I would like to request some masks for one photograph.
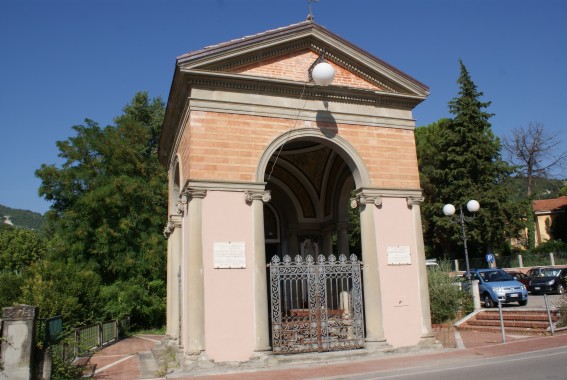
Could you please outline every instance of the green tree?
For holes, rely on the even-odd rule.
[[[436,225],[436,221],[440,211],[438,197],[439,191],[438,186],[443,184],[443,175],[441,163],[439,159],[439,154],[444,148],[442,137],[452,121],[449,119],[445,118],[424,127],[417,128],[415,132],[416,146],[420,176],[420,181],[425,201],[422,206],[424,238],[427,256],[435,255],[437,249],[443,242],[435,232]]]
[[[32,263],[42,258],[45,252],[46,248],[45,244],[37,232],[4,224],[0,224],[0,271],[20,271],[24,269]]]
[[[567,156],[567,152],[559,152],[558,148],[561,142],[557,137],[556,133],[551,134],[546,131],[543,124],[538,122],[530,122],[526,128],[521,127],[513,129],[510,137],[505,137],[503,141],[503,145],[509,156],[511,164],[514,164],[515,170],[519,177],[525,180],[525,195],[526,225],[528,233],[528,248],[531,249],[535,248],[535,232],[534,217],[532,209],[532,202],[538,194],[534,190],[536,180],[548,178],[554,170],[561,168]]]
[[[492,115],[484,110],[491,104],[480,100],[484,94],[478,90],[464,64],[460,61],[459,96],[449,102],[449,112],[455,116],[451,119],[439,121],[416,133],[420,168],[426,200],[423,214],[427,241],[435,256],[454,256],[455,252],[462,253],[462,239],[459,225],[452,223],[441,211],[444,204],[451,203],[458,207],[466,204],[469,199],[476,199],[482,206],[473,221],[467,224],[467,234],[470,240],[471,255],[483,256],[486,252],[505,244],[508,238],[516,235],[520,228],[520,215],[518,205],[509,200],[508,179],[513,169],[501,159],[500,151],[501,147],[499,139],[493,135],[489,121]]]
[[[19,273],[14,272],[10,271],[0,271],[0,309],[4,307],[8,307],[12,306],[17,303],[21,295],[21,289],[23,285],[24,280],[23,276]]]
[[[39,191],[40,195],[53,203],[46,214],[48,226],[53,232],[53,259],[57,258],[87,265],[99,274],[105,287],[117,282],[126,282],[141,278],[165,281],[165,267],[166,247],[162,232],[167,213],[167,175],[157,158],[159,135],[164,113],[164,103],[159,99],[150,100],[147,93],[139,92],[123,110],[123,114],[114,120],[115,125],[102,128],[93,120],[86,120],[84,125],[73,126],[77,135],[64,141],[58,141],[59,156],[65,160],[61,167],[43,164],[36,174],[42,181]],[[163,302],[162,298],[149,294],[140,301]],[[150,293],[156,290],[151,287],[144,287],[145,291]]]
[[[100,287],[100,277],[94,272],[77,263],[66,263],[59,261],[53,261],[43,260],[32,265],[28,270],[22,285],[22,294],[19,298],[21,302],[39,307],[40,317],[45,318],[56,316],[62,316],[65,324],[72,325],[100,320],[105,315],[101,312]]]

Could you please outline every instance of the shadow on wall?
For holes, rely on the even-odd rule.
[[[327,138],[332,138],[337,135],[338,129],[336,121],[331,112],[327,111],[318,111],[316,115],[316,125]]]

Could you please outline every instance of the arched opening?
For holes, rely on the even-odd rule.
[[[264,206],[264,215],[266,247],[266,262],[291,260],[300,263],[308,260],[337,262],[341,254],[347,259],[354,253],[360,262],[361,253],[350,250],[349,240],[360,241],[360,229],[355,229],[354,236],[351,222],[350,199],[357,183],[365,183],[365,169],[357,161],[357,156],[348,152],[349,146],[342,140],[343,147],[335,143],[339,136],[326,137],[314,131],[296,131],[296,137],[289,137],[273,150],[264,163],[264,180],[271,195],[269,206]],[[268,280],[268,295],[270,299],[270,343],[276,353],[318,351],[362,347],[364,322],[362,302],[362,282],[359,274],[340,273],[340,268],[332,275],[325,273],[316,281],[306,273],[313,268],[300,268],[301,264],[297,264],[297,275],[274,279],[273,272]],[[319,323],[325,328],[317,330],[319,342],[313,342],[313,331],[306,331],[300,334],[304,339],[291,338],[283,343],[289,337],[272,333],[274,328],[281,332],[296,325],[311,325]],[[314,281],[318,282],[317,293],[313,291]],[[328,336],[321,338],[321,331]]]

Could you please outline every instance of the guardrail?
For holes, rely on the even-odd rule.
[[[61,334],[61,330],[59,330],[60,334],[54,339],[47,339],[49,336],[49,323],[46,321],[58,319],[58,317],[45,320],[45,347],[52,345],[54,354],[57,352],[63,360],[69,362],[81,356],[110,344],[115,343],[129,331],[130,317],[110,321],[93,324],[77,328],[67,333]]]
[[[117,342],[119,339],[119,320],[115,320],[111,321],[81,327],[75,330],[75,342],[73,351],[75,356],[78,356],[87,351],[101,348],[108,344]]]

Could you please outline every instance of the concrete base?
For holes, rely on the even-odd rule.
[[[202,356],[185,357],[181,368],[167,374],[166,378],[170,379],[181,378],[198,375],[208,375],[234,373],[246,371],[259,371],[267,369],[283,369],[303,365],[329,363],[338,363],[373,358],[384,357],[393,354],[400,354],[412,352],[426,352],[441,349],[442,345],[437,342],[432,337],[432,341],[428,340],[424,341],[422,345],[394,349],[385,342],[367,342],[364,349],[360,349],[318,353],[310,353],[283,355],[275,355],[270,351],[256,353],[248,362],[229,362],[217,363]]]

